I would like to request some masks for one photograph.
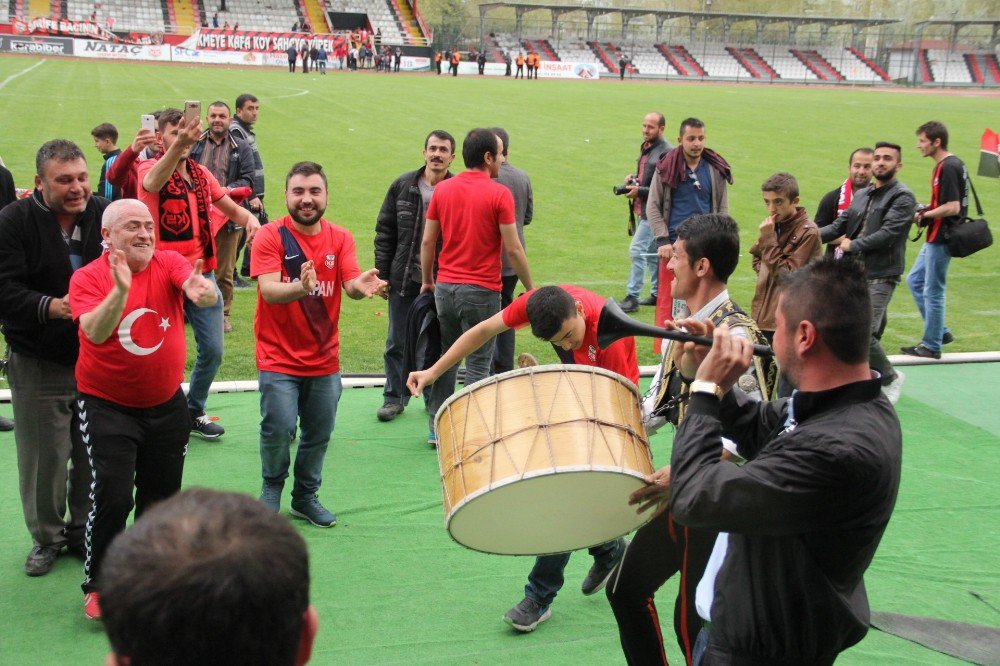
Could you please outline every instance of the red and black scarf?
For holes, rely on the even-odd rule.
[[[851,204],[853,197],[853,184],[851,178],[847,178],[844,182],[840,189],[837,206],[837,213],[839,214],[846,210]]]
[[[188,158],[186,164],[191,180],[190,184],[184,180],[178,169],[173,170],[167,183],[159,192],[159,208],[158,213],[159,241],[166,243],[192,243],[195,239],[195,225],[198,225],[200,241],[203,249],[203,257],[207,259],[214,256],[214,247],[212,242],[211,223],[209,218],[211,189],[208,178],[195,160]],[[188,195],[191,189],[195,193],[197,221],[192,216]]]

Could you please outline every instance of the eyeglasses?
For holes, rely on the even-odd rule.
[[[688,169],[688,176],[692,181],[693,186],[697,191],[701,191],[702,187],[696,175],[695,171]]]

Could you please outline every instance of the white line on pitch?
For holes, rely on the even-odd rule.
[[[43,58],[42,60],[27,68],[21,71],[16,73],[9,76],[0,83],[0,91],[11,81],[23,75],[28,73],[42,64],[47,61]]]

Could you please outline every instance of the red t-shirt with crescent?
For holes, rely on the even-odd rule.
[[[168,401],[177,391],[183,379],[186,355],[183,310],[183,284],[191,274],[192,267],[184,257],[176,252],[156,250],[148,267],[133,275],[123,314],[115,331],[101,344],[95,344],[79,329],[80,351],[75,370],[78,391],[129,407],[142,408],[160,405]],[[69,294],[73,317],[78,324],[81,316],[96,309],[114,288],[114,281],[106,252],[102,257],[76,271],[71,278]]]
[[[303,235],[296,231],[291,217],[287,215],[263,226],[255,237],[251,257],[251,275],[255,278],[263,274],[280,273],[282,282],[298,281],[299,276],[288,277],[284,265],[285,252],[279,228],[288,227],[307,259],[314,261],[318,284],[314,294],[319,295],[332,330],[331,335],[317,339],[318,321],[312,321],[299,301],[286,304],[267,304],[259,293],[255,321],[257,366],[259,370],[299,376],[320,376],[339,372],[339,333],[338,324],[343,283],[359,276],[361,272],[357,261],[355,242],[349,231],[325,220],[318,222],[323,226],[317,235]]]
[[[574,361],[578,364],[602,368],[622,375],[638,386],[639,373],[634,337],[627,337],[619,340],[604,349],[600,348],[597,341],[597,327],[601,313],[607,298],[576,285],[558,285],[583,305],[586,329],[582,345],[573,352]],[[518,329],[530,324],[527,314],[527,302],[534,289],[521,295],[502,311],[503,323],[510,328]]]

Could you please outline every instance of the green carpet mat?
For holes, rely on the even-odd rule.
[[[483,555],[456,546],[444,529],[436,456],[425,443],[426,413],[416,400],[394,423],[377,423],[374,414],[382,400],[379,389],[345,389],[340,405],[337,426],[326,463],[322,500],[338,514],[339,525],[328,531],[295,522],[309,543],[313,579],[312,598],[321,619],[314,664],[623,664],[615,623],[603,594],[583,598],[578,588],[591,562],[585,552],[574,556],[566,570],[566,585],[552,607],[553,617],[532,634],[515,636],[499,617],[519,599],[533,559]],[[898,408],[904,429],[904,479],[895,514],[866,578],[873,610],[1000,627],[1000,558],[998,554],[1000,402],[992,382],[997,364],[905,367],[907,378]],[[108,647],[99,625],[83,618],[80,561],[64,555],[49,576],[26,578],[21,567],[31,545],[21,517],[12,433],[0,436],[0,610],[0,664],[100,664]],[[257,494],[260,485],[257,447],[258,395],[224,394],[210,397],[210,413],[218,415],[228,434],[218,443],[192,441],[185,469],[185,486],[199,485]],[[872,629],[867,638],[840,657],[843,664],[954,664],[960,662],[899,638]],[[657,597],[671,664],[683,663],[673,637],[671,614],[677,581],[668,582]],[[660,431],[652,443],[657,464],[667,463],[670,431]]]

